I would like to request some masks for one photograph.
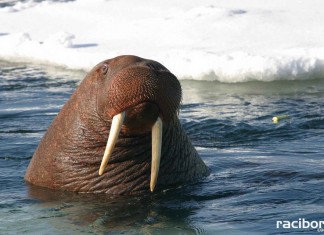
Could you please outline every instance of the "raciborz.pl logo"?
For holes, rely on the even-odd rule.
[[[303,218],[299,218],[298,220],[290,221],[284,220],[280,220],[276,221],[276,228],[279,229],[279,228],[286,229],[313,229],[318,231],[319,232],[324,232],[324,220],[318,221],[309,221]]]

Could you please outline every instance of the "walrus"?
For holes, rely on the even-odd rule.
[[[181,125],[178,117],[182,96],[182,92],[180,82],[168,69],[158,62],[151,60],[129,55],[124,55],[103,61],[94,67],[86,76],[62,108],[45,133],[33,155],[26,172],[25,179],[29,183],[48,188],[87,193],[128,194],[135,194],[155,189],[162,189],[185,183],[194,181],[209,174],[209,170],[196,151]]]

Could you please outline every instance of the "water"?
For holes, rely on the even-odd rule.
[[[202,81],[182,80],[182,84],[184,96],[180,119],[201,156],[211,169],[211,175],[199,182],[164,191],[160,193],[126,197],[99,195],[82,195],[39,188],[26,185],[23,178],[27,166],[42,136],[57,113],[85,74],[81,71],[68,71],[62,69],[0,62],[0,234],[214,234],[310,234],[317,233],[315,229],[276,229],[276,221],[281,220],[295,221],[302,217],[309,221],[319,221],[324,219],[324,79],[301,81],[251,82],[232,84]],[[271,123],[272,116],[287,114],[291,117],[276,124]]]

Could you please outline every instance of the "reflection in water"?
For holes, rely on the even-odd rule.
[[[49,223],[58,231],[67,226],[74,225],[74,230],[80,231],[85,230],[100,232],[124,232],[128,234],[138,234],[139,232],[145,234],[156,234],[156,232],[173,234],[179,232],[189,234],[195,234],[199,231],[203,233],[203,229],[195,228],[189,217],[194,214],[199,207],[198,202],[194,203],[194,200],[188,196],[182,188],[167,190],[158,194],[153,194],[149,193],[145,195],[133,196],[116,196],[101,194],[80,194],[71,192],[52,190],[31,185],[28,185],[28,191],[29,197],[40,201],[33,206],[41,209],[43,216],[50,218]]]

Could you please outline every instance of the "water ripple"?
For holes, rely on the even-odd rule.
[[[130,197],[121,197],[102,195],[86,195],[57,191],[26,185],[23,178],[28,163],[42,136],[55,116],[77,86],[80,73],[72,73],[64,71],[50,71],[40,67],[8,64],[0,61],[0,207],[1,219],[0,230],[6,232],[53,234],[70,232],[78,234],[105,233],[144,234],[164,233],[185,234],[233,234],[237,233],[248,234],[273,233],[275,226],[275,221],[279,219],[287,220],[297,218],[320,220],[324,207],[323,193],[324,177],[323,141],[324,135],[323,105],[324,82],[320,80],[264,83],[256,82],[234,84],[182,81],[184,99],[181,107],[180,120],[200,155],[211,170],[211,175],[197,182],[174,187],[152,194]],[[274,124],[271,120],[273,116],[287,114],[291,117]]]

